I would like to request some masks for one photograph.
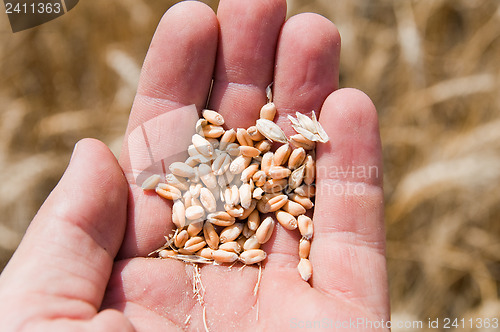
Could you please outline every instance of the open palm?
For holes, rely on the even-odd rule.
[[[221,0],[217,16],[200,2],[183,2],[171,8],[160,23],[145,61],[119,164],[99,141],[85,140],[78,144],[67,172],[38,214],[14,257],[0,279],[0,296],[10,300],[8,309],[2,300],[0,313],[14,328],[65,329],[78,327],[83,330],[123,331],[135,328],[138,332],[176,329],[203,330],[205,320],[209,330],[286,330],[302,327],[325,327],[369,331],[364,325],[345,325],[353,321],[369,323],[388,319],[389,311],[384,250],[383,204],[381,154],[376,112],[370,100],[361,92],[350,89],[337,90],[340,38],[334,24],[316,14],[298,14],[285,22],[286,4],[284,0]],[[277,121],[287,134],[292,134],[286,119],[286,114],[320,112],[320,119],[331,140],[317,147],[317,192],[314,215],[315,232],[310,257],[314,271],[310,284],[303,281],[297,271],[299,234],[277,227],[270,241],[262,247],[269,255],[263,265],[260,286],[254,295],[259,269],[254,267],[203,265],[200,270],[205,310],[193,294],[193,266],[179,261],[143,258],[164,243],[163,236],[171,232],[170,204],[158,196],[145,193],[136,183],[136,174],[150,163],[137,151],[130,134],[161,115],[160,135],[147,141],[151,150],[169,151],[176,141],[175,127],[187,121],[183,113],[174,110],[194,104],[199,111],[207,102],[212,79],[213,85],[208,106],[224,115],[228,128],[247,127],[254,124],[261,106],[266,102],[265,88],[274,81],[274,101],[278,109]],[[7,318],[5,312],[30,307],[15,318]],[[49,244],[37,247],[43,238]]]

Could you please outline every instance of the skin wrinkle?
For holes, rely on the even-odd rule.
[[[105,271],[96,267],[95,262],[91,262],[86,260],[82,260],[79,262],[85,264],[85,268],[80,271],[82,273],[78,273],[69,269],[70,264],[60,264],[60,260],[62,259],[68,263],[76,257],[80,257],[81,253],[75,252],[69,257],[64,257],[58,256],[59,258],[56,263],[53,259],[48,261],[47,264],[50,264],[51,268],[62,271],[61,275],[69,276],[74,277],[90,285],[86,286],[91,287],[96,284],[96,282],[89,280],[88,275],[82,274],[90,270],[94,272],[93,276],[98,277],[101,282],[97,281],[98,284],[103,284],[105,285],[111,273],[111,266]],[[64,252],[66,250],[70,251],[74,251],[78,248],[69,248],[71,247],[61,249],[59,245],[56,245],[56,250]],[[104,286],[103,289],[96,289],[92,292],[89,291],[84,294],[99,294],[104,292]],[[61,293],[60,292],[59,296],[68,296],[70,295]],[[86,302],[90,303],[92,302],[89,298]],[[94,303],[93,306],[97,308],[99,306]],[[107,256],[110,254],[105,251]],[[54,256],[50,254],[51,250],[48,256]],[[45,294],[50,295],[49,292]],[[40,250],[44,250],[41,247]],[[112,262],[112,259],[109,260]]]
[[[126,279],[133,279],[134,276],[127,271],[129,269],[133,271],[135,266],[142,263],[135,258],[131,263],[131,259],[125,259],[119,262],[118,261],[117,275],[125,276],[126,280],[115,278],[110,284],[110,288],[106,291],[111,293],[113,289],[120,288],[124,290],[136,285],[128,285]],[[167,312],[162,311],[156,312],[149,307],[155,307],[155,301],[152,301],[147,307],[146,304],[139,305],[142,297],[142,287],[141,292],[137,292],[129,294],[131,296],[125,296],[122,291],[121,293],[124,297],[105,304],[104,308],[117,308],[116,304],[127,304],[128,302],[132,302],[153,312],[161,314],[162,318]],[[195,300],[186,302],[184,297],[177,297],[178,302],[174,303],[169,299],[169,305],[173,307],[172,312],[176,311],[175,309],[179,308],[183,311],[188,309],[182,308],[187,302],[191,308],[195,304]],[[178,280],[191,280],[192,276],[188,273],[181,262],[179,261],[175,270],[181,270],[183,274],[174,274],[172,271],[172,277]],[[143,276],[156,275],[156,272],[152,271],[150,267],[141,272]],[[191,290],[191,285],[182,283],[180,286]],[[151,261],[151,259],[143,258],[142,261]],[[151,264],[145,265],[151,267]]]

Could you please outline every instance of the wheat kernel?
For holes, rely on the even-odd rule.
[[[252,199],[250,205],[246,210],[245,208],[242,215],[237,218],[241,220],[247,219],[250,214],[255,210],[257,203],[257,201]]]
[[[188,157],[185,161],[184,163],[189,166],[192,167],[194,167],[198,165],[200,163],[193,157]]]
[[[224,243],[228,242],[233,241],[242,233],[244,226],[242,223],[236,223],[232,225],[225,227],[221,232],[219,238],[220,243]]]
[[[252,163],[246,168],[245,169],[241,174],[240,180],[245,183],[249,182],[254,174],[257,172],[259,168],[259,164],[257,163]]]
[[[303,196],[301,196],[295,193],[290,193],[288,198],[300,204],[307,210],[311,209],[314,205],[310,198]]]
[[[245,251],[240,254],[239,259],[243,264],[249,265],[257,263],[263,261],[266,257],[267,256],[266,252],[261,249],[251,249]]]
[[[167,174],[165,178],[167,184],[171,185],[179,189],[179,190],[184,191],[188,190],[189,186],[188,182],[183,177],[179,177],[173,174]]]
[[[287,212],[291,214],[296,217],[297,217],[306,213],[306,209],[300,204],[296,202],[289,200],[283,205],[282,209]]]
[[[235,262],[238,258],[238,254],[231,252],[219,249],[218,250],[214,250],[212,253],[212,257],[211,257],[215,262],[220,263],[231,263]]]
[[[189,145],[187,150],[188,154],[190,157],[195,155],[199,154],[198,149],[197,151],[193,144]]]
[[[302,279],[306,281],[308,281],[312,275],[312,265],[308,259],[302,258],[301,258],[297,268]]]
[[[198,168],[198,173],[202,182],[204,183],[207,188],[212,189],[216,188],[217,186],[217,179],[214,173],[213,172],[211,167],[205,164],[200,164]]]
[[[260,248],[260,244],[257,239],[255,235],[253,235],[247,239],[246,240],[243,245],[243,250],[247,251],[248,250],[255,249],[259,249]]]
[[[177,176],[188,178],[191,178],[195,176],[194,168],[182,162],[173,162],[169,167],[169,171],[170,169],[171,173]]]
[[[221,244],[219,247],[219,249],[238,254],[240,253],[242,249],[240,245],[235,241],[232,241]]]
[[[248,133],[245,129],[241,128],[237,128],[236,134],[236,138],[238,142],[241,146],[253,146],[253,141]]]
[[[255,141],[261,141],[265,139],[265,138],[258,130],[256,126],[252,126],[247,129],[247,132],[252,140]]]
[[[305,172],[305,167],[303,164],[302,166],[292,172],[288,179],[288,182],[289,190],[293,190],[301,185],[303,181]]]
[[[175,236],[174,241],[174,245],[178,248],[184,247],[184,246],[186,242],[189,238],[189,234],[188,234],[187,230],[182,230]]]
[[[255,186],[260,187],[262,187],[265,183],[267,180],[267,176],[265,172],[266,171],[261,170],[259,171],[257,171],[252,177],[253,183],[254,181]]]
[[[207,125],[208,123],[206,119],[205,119],[199,118],[201,119],[198,119],[195,125],[195,132],[198,134],[202,135],[203,129],[203,127]]]
[[[224,226],[222,227],[233,225],[235,222],[235,217],[232,216],[225,211],[216,211],[218,212],[210,213],[207,217],[207,221],[208,221],[213,224],[219,226]]]
[[[223,116],[219,113],[215,111],[207,109],[204,109],[202,112],[202,116],[209,122],[213,124],[218,126],[222,126],[224,124],[224,120]]]
[[[280,192],[286,187],[288,183],[288,179],[271,179],[267,181],[266,181],[263,186],[263,190],[267,193],[275,193]]]
[[[254,231],[250,229],[249,228],[247,223],[244,223],[243,232],[242,230],[242,235],[247,238],[249,238],[255,234],[255,231]]]
[[[185,207],[182,201],[180,200],[176,200],[173,205],[172,208],[172,221],[174,224],[178,229],[182,229],[185,225],[186,222],[185,217]]]
[[[141,187],[142,187],[143,190],[150,190],[155,189],[158,184],[159,184],[161,180],[161,176],[157,174],[153,174],[144,181]]]
[[[276,216],[276,218],[281,225],[285,228],[289,230],[293,230],[297,228],[297,220],[294,216],[287,212],[280,210],[279,210],[275,212]]]
[[[236,131],[233,129],[229,129],[231,130],[226,130],[224,134],[222,136],[220,140],[219,147],[220,150],[225,150],[228,145],[228,144],[233,143],[236,141]]]
[[[193,198],[198,198],[200,195],[200,193],[202,186],[200,183],[193,183],[189,186],[189,190]]]
[[[226,153],[222,153],[213,161],[212,168],[212,169],[215,175],[221,175],[226,172],[229,168],[231,163],[231,157]]]
[[[224,208],[228,214],[236,218],[240,217],[244,214],[245,210],[239,205],[235,206],[231,206],[225,203]]]
[[[155,190],[157,194],[166,199],[173,200],[177,200],[181,197],[181,193],[180,190],[170,185],[162,183],[159,183],[156,188]]]
[[[254,147],[260,150],[262,154],[264,154],[271,150],[272,144],[269,140],[265,139],[258,142],[254,145]]]
[[[208,247],[205,247],[196,252],[196,255],[207,259],[212,259],[212,254],[214,250]]]
[[[231,162],[229,169],[232,174],[238,174],[242,173],[245,168],[248,167],[252,159],[253,158],[241,155],[240,155]]]
[[[211,213],[216,211],[217,203],[215,198],[210,190],[204,187],[205,188],[201,188],[200,193],[200,201],[202,205],[208,213]]]
[[[203,228],[203,220],[198,220],[190,223],[187,228],[187,231],[190,237],[193,237],[199,234]]]
[[[245,183],[240,186],[239,191],[239,197],[241,202],[241,206],[245,209],[247,209],[250,207],[252,200],[252,192],[250,184],[246,183]]]
[[[210,143],[212,146],[214,150],[214,154],[216,152],[216,148],[218,150],[221,151],[218,149],[220,144],[219,139],[215,138],[207,138],[206,136],[206,138]]]
[[[261,244],[263,244],[267,242],[270,238],[271,237],[274,230],[275,222],[273,218],[271,217],[266,217],[257,229],[255,234],[257,241]]]
[[[297,217],[298,223],[298,225],[301,236],[309,241],[312,238],[313,234],[313,223],[312,219],[305,215],[301,215]]]
[[[193,252],[187,250],[183,248],[179,248],[177,249],[178,253],[178,254],[191,256],[192,254],[193,256]]]
[[[194,134],[192,137],[192,142],[197,151],[201,154],[207,157],[211,157],[213,155],[214,151],[214,150],[210,142],[198,134]]]
[[[294,146],[298,148],[302,147],[306,150],[312,150],[316,147],[316,142],[310,140],[305,137],[301,134],[297,134],[290,137],[290,141]]]
[[[301,166],[304,161],[306,157],[306,153],[304,148],[300,147],[298,148],[293,150],[290,155],[289,157],[288,164],[288,168],[292,169],[293,170]]]
[[[269,199],[266,205],[269,205],[268,212],[274,212],[278,210],[285,205],[288,201],[288,196],[286,195],[278,195]]]
[[[254,147],[241,145],[239,149],[240,149],[240,154],[244,156],[254,158],[260,155],[261,151]]]
[[[255,231],[256,231],[260,224],[261,223],[259,211],[258,210],[254,210],[248,217],[247,224],[249,229]]]
[[[312,156],[308,155],[306,158],[305,164],[305,168],[304,183],[308,185],[311,185],[315,180],[315,162]]]
[[[217,249],[219,244],[219,236],[216,231],[212,223],[208,222],[205,222],[203,226],[203,232],[205,240],[208,246],[212,249]]]
[[[176,255],[176,252],[172,250],[168,250],[165,249],[161,250],[158,254],[160,258],[168,258],[168,257]]]
[[[201,249],[206,246],[206,241],[202,238],[204,237],[196,236],[187,240],[185,244],[184,245],[184,249],[193,253],[200,250]]]
[[[266,119],[270,121],[273,121],[277,111],[275,104],[273,102],[269,102],[263,106],[262,107],[260,111],[260,118],[262,119]]]
[[[275,123],[269,120],[260,118],[262,119],[257,119],[256,126],[257,128],[261,134],[271,141],[276,141],[282,143],[287,143],[287,139],[284,133],[280,127]]]
[[[289,144],[286,144],[281,146],[275,151],[273,161],[275,166],[279,166],[284,164],[287,162],[292,150]]]
[[[256,187],[252,193],[252,197],[255,199],[260,200],[265,192],[264,191],[262,188],[258,187],[257,188]]]
[[[236,242],[241,246],[239,247],[243,248],[245,241],[246,243],[247,238],[246,238],[242,235],[240,235],[236,240]]]
[[[240,154],[240,152],[239,147],[241,146],[236,143],[229,143],[226,148],[225,150],[229,155],[233,157],[238,157]]]
[[[315,187],[316,186],[303,184],[295,189],[294,191],[296,194],[310,198],[314,196],[315,196]]]
[[[191,192],[187,191],[183,194],[183,201],[185,208],[187,208],[193,205],[195,205],[197,204],[193,204]]]
[[[269,176],[274,179],[282,179],[287,178],[290,176],[291,172],[291,170],[285,167],[279,166],[272,166],[269,171]]]
[[[302,258],[308,258],[310,253],[311,244],[310,241],[304,238],[302,238],[299,243],[299,257]]]
[[[185,215],[188,220],[197,220],[203,217],[205,213],[203,207],[201,206],[196,205],[192,205],[192,206],[187,207],[185,211]]]
[[[271,152],[266,152],[262,157],[261,166],[261,170],[265,172],[266,175],[268,175],[270,169],[272,165],[273,167],[273,160],[274,154]]]

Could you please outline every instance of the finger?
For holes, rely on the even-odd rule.
[[[314,234],[310,257],[313,267],[312,285],[323,292],[362,304],[376,314],[386,319],[388,312],[388,302],[385,251],[385,238],[383,214],[382,165],[381,147],[376,110],[368,97],[360,91],[352,89],[342,89],[331,94],[324,103],[320,120],[329,136],[330,141],[317,147],[317,167],[316,198],[314,216]]]
[[[338,88],[340,48],[340,35],[334,24],[326,18],[314,13],[303,13],[290,18],[283,27],[278,46],[276,62],[276,70],[274,82],[274,101],[278,109],[276,122],[283,128],[287,136],[295,134],[286,115],[295,115],[296,111],[310,115],[313,109],[318,114],[324,101],[329,94]]]
[[[340,38],[336,27],[328,20],[316,14],[300,14],[289,19],[283,26],[278,45],[274,92],[274,101],[278,109],[278,116],[277,123],[284,129],[288,136],[294,134],[286,115],[293,114],[297,111],[309,114],[313,109],[319,110],[326,97],[337,88],[340,45]],[[276,265],[279,269],[285,266],[292,267],[296,272],[299,236],[298,231],[288,231],[278,226],[274,237],[267,246],[270,253],[266,269]]]
[[[210,107],[219,111],[225,118],[228,128],[242,127],[246,128],[255,124],[260,109],[266,102],[265,88],[272,82],[276,47],[279,31],[285,19],[286,11],[286,0],[221,0],[217,14],[220,25],[220,40],[212,94],[210,100]]]
[[[214,12],[201,2],[187,1],[178,4],[169,9],[160,22],[145,60],[136,97],[130,117],[129,123],[122,150],[120,161],[131,187],[131,196],[129,210],[130,221],[120,256],[128,257],[147,254],[164,243],[163,235],[169,234],[170,204],[153,194],[144,194],[139,187],[147,177],[153,174],[165,174],[168,165],[174,161],[183,161],[193,133],[191,129],[198,118],[198,111],[206,105],[215,61],[218,33],[218,24]]]
[[[114,258],[121,243],[125,229],[127,196],[127,185],[121,169],[113,155],[101,142],[93,140],[83,140],[77,144],[69,166],[61,180],[43,205],[31,224],[18,249],[1,276],[0,283],[0,292],[1,296],[0,313],[16,311],[9,322],[15,325],[33,319],[39,319],[59,317],[70,317],[76,319],[91,319],[99,309],[111,271]]]

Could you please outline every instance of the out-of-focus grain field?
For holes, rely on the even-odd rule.
[[[289,15],[307,11],[318,12],[335,22],[342,36],[341,87],[358,87],[371,97],[378,109],[384,150],[386,205],[387,251],[393,320],[411,321],[439,317],[463,318],[500,317],[500,307],[500,88],[500,3],[496,0],[387,0],[375,1],[289,0]],[[73,146],[81,137],[95,137],[102,140],[118,153],[137,82],[140,67],[161,14],[176,1],[114,0],[101,1],[85,0],[61,18],[28,31],[12,34],[5,13],[0,17],[0,271],[7,262],[32,218],[65,169]],[[218,1],[205,1],[215,9]]]

